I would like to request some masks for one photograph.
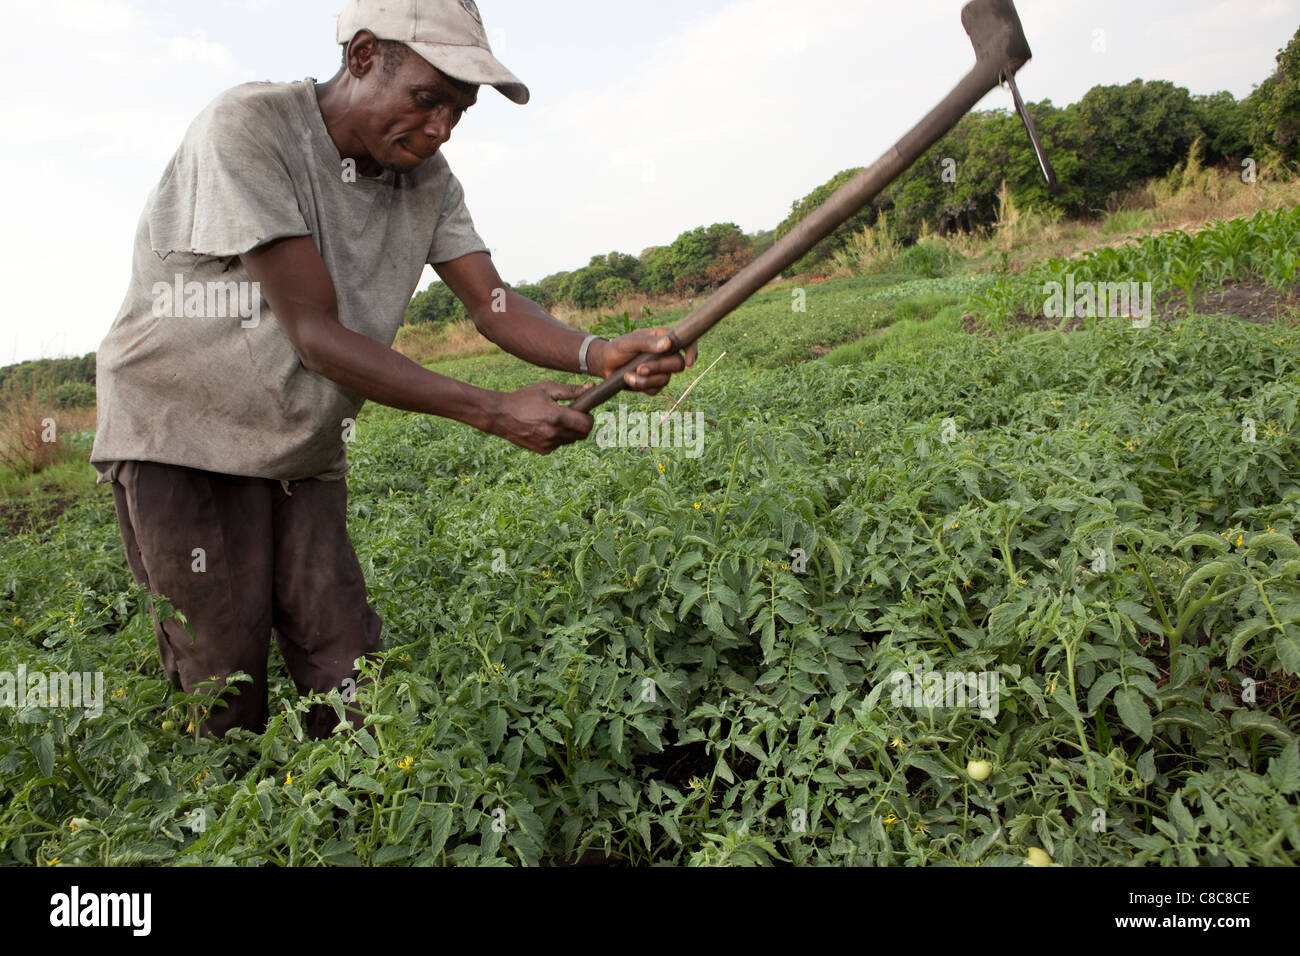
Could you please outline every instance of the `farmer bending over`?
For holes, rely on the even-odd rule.
[[[510,394],[486,390],[430,372],[390,348],[426,264],[432,264],[487,339],[535,366],[603,377],[645,352],[665,354],[626,376],[630,389],[655,394],[697,354],[673,352],[663,330],[641,330],[607,342],[568,327],[505,286],[466,208],[461,187],[439,151],[485,83],[522,105],[529,90],[494,58],[473,0],[350,0],[338,23],[344,64],[329,82],[249,83],[222,94],[197,117],[146,203],[136,234],[131,281],[122,308],[98,352],[98,429],[91,458],[103,483],[111,483],[128,564],[136,581],[167,597],[190,621],[195,639],[174,618],[155,623],[161,660],[172,684],[193,693],[200,683],[244,671],[254,679],[213,709],[202,729],[216,736],[235,726],[261,731],[268,717],[267,671],[270,635],[274,634],[300,694],[346,688],[358,658],[381,650],[381,620],[368,603],[362,572],[346,529],[346,433],[365,401],[450,418],[543,455],[588,436],[593,418],[561,404],[583,390],[546,381]],[[310,711],[308,732],[328,736],[336,717],[321,704]]]

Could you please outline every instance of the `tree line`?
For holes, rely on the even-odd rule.
[[[1151,177],[1163,176],[1184,160],[1199,139],[1204,164],[1237,168],[1244,162],[1293,166],[1300,161],[1300,29],[1277,58],[1277,70],[1242,101],[1227,91],[1198,96],[1167,81],[1133,81],[1124,85],[1094,87],[1078,102],[1059,109],[1048,100],[1028,105],[1063,187],[1059,196],[1049,193],[1018,115],[1002,109],[970,113],[883,194],[786,271],[789,276],[821,270],[850,235],[874,224],[883,212],[907,244],[929,229],[942,235],[983,229],[995,224],[1003,181],[1019,208],[1057,209],[1067,218],[1090,219],[1114,210],[1124,195]],[[861,169],[847,169],[794,203],[790,214],[774,231],[746,234],[734,223],[718,223],[684,232],[669,245],[647,249],[639,257],[619,252],[594,256],[586,266],[513,287],[548,310],[560,305],[588,309],[607,308],[630,294],[696,296],[715,289],[788,232]],[[469,317],[460,301],[438,281],[414,297],[406,314],[407,324],[451,322]]]

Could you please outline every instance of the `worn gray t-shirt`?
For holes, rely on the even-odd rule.
[[[466,210],[462,189],[440,153],[409,173],[387,172],[374,179],[360,176],[341,158],[323,123],[312,78],[292,84],[249,83],[223,93],[198,116],[148,199],[136,233],[131,283],[117,318],[97,353],[98,428],[91,456],[103,483],[112,479],[121,460],[147,460],[248,477],[339,480],[347,474],[346,425],[365,403],[358,395],[305,368],[238,257],[264,243],[282,237],[312,235],[335,286],[341,324],[390,347],[424,267],[487,249]]]

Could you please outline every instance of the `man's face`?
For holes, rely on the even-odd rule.
[[[388,75],[381,65],[382,56],[374,56],[362,81],[364,114],[359,125],[359,132],[367,152],[382,167],[403,172],[413,170],[433,156],[448,140],[465,111],[477,102],[478,86],[447,77],[413,51],[408,50],[395,75]]]

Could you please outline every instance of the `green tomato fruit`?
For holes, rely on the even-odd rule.
[[[1042,849],[1036,847],[1032,847],[1028,849],[1027,857],[1027,861],[1030,865],[1038,867],[1050,867],[1052,864],[1052,858]]]
[[[172,720],[164,720],[161,726],[164,731],[173,731],[175,728],[175,722]]]
[[[992,764],[988,761],[979,760],[977,761],[970,761],[967,766],[966,771],[969,777],[976,781],[985,781],[991,776],[993,769]]]

